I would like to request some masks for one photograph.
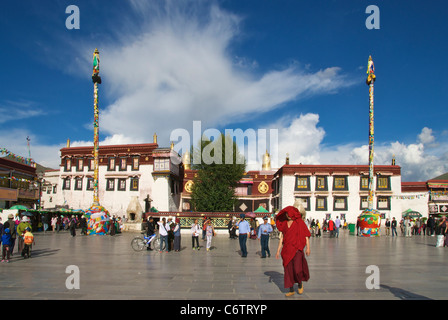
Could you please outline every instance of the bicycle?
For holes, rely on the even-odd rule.
[[[158,250],[159,250],[160,246],[160,238],[155,234],[152,235],[148,237],[143,235],[143,238],[139,237],[135,237],[131,242],[131,247],[132,247],[134,251],[142,251],[145,247],[149,247],[152,241],[153,245],[154,243],[154,248]],[[163,245],[162,250],[164,250],[166,246],[164,242]]]
[[[270,233],[270,237],[273,239],[279,239],[280,233],[276,227],[273,227],[273,231]]]

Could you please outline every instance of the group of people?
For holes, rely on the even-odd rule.
[[[339,218],[339,216],[337,216],[334,222],[332,219],[324,219],[322,225],[321,224],[317,218],[317,220],[313,219],[312,218],[311,222],[307,219],[305,223],[309,227],[311,234],[312,237],[320,237],[322,236],[322,232],[327,232],[330,234],[330,238],[334,238],[334,237],[338,238],[340,229],[346,226],[346,221],[342,222]]]
[[[308,227],[303,220],[306,213],[302,205],[296,203],[294,206],[289,206],[280,211],[277,216],[275,223],[269,223],[269,216],[264,216],[262,224],[254,226],[247,221],[244,213],[240,214],[240,220],[229,222],[229,238],[236,238],[236,230],[238,230],[238,236],[241,253],[241,257],[244,258],[248,257],[247,241],[253,233],[254,228],[256,232],[256,239],[260,240],[262,259],[271,256],[269,245],[269,235],[276,227],[281,232],[279,242],[276,253],[276,259],[282,258],[284,270],[284,286],[290,290],[285,295],[289,297],[295,294],[294,285],[298,284],[298,293],[303,294],[303,282],[309,279],[309,270],[305,256],[310,256],[310,244],[309,239],[311,235]],[[159,249],[159,252],[180,251],[181,235],[180,219],[164,218],[160,221],[155,222],[153,217],[148,217],[146,224],[146,233],[148,237],[153,236],[158,230],[160,237],[160,248],[151,249],[148,245],[148,250]],[[200,250],[199,239],[202,235],[202,240],[206,241],[206,250],[209,251],[211,247],[212,239],[216,234],[215,230],[210,218],[204,218],[201,226],[196,218],[190,229],[193,250]]]
[[[389,237],[392,233],[392,237],[398,235],[397,230],[399,226],[402,236],[407,237],[424,235],[428,236],[443,235],[447,234],[446,217],[447,216],[443,216],[438,222],[432,215],[427,219],[415,218],[415,219],[408,217],[404,218],[398,223],[394,216],[391,221],[387,218],[385,222],[385,235]]]
[[[13,257],[16,241],[18,242],[18,253],[21,253],[22,258],[30,258],[32,245],[35,244],[34,236],[31,231],[32,231],[32,227],[30,223],[30,219],[26,216],[23,216],[21,220],[14,220],[14,215],[10,214],[9,213],[7,221],[3,224],[0,219],[0,243],[2,254],[2,258],[1,262],[9,263],[12,255]]]

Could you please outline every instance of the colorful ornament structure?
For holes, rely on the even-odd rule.
[[[108,232],[111,224],[110,219],[110,215],[108,211],[104,207],[97,205],[92,205],[85,213],[88,222],[87,231],[87,235],[106,235]]]
[[[358,217],[359,219],[359,226],[361,230],[361,236],[366,237],[373,237],[380,236],[381,216],[379,212],[377,210],[373,209],[367,209],[362,212],[362,214]]]

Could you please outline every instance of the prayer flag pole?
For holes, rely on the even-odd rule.
[[[92,80],[94,84],[94,147],[93,151],[94,157],[94,170],[93,193],[93,205],[86,211],[85,215],[88,219],[87,234],[90,235],[103,235],[108,234],[110,228],[114,228],[110,221],[110,215],[107,209],[100,205],[99,196],[99,121],[98,94],[98,84],[101,84],[101,77],[99,76],[100,66],[99,49],[95,49],[93,56],[93,69]]]
[[[367,72],[368,76],[367,75],[366,83],[369,87],[369,186],[368,207],[371,211],[373,208],[373,196],[374,192],[373,188],[374,168],[373,162],[374,156],[374,83],[376,79],[375,72],[374,64],[371,56],[369,56]]]
[[[377,210],[373,208],[374,182],[374,141],[374,83],[376,79],[374,64],[370,55],[369,57],[367,71],[368,77],[367,75],[366,83],[369,87],[369,184],[368,207],[361,214],[358,218],[361,231],[361,236],[366,237],[375,237],[380,235],[381,215]]]
[[[99,180],[98,176],[99,172],[99,119],[98,96],[98,84],[101,84],[101,78],[99,75],[100,67],[100,63],[99,52],[96,48],[93,55],[93,69],[92,80],[94,84],[94,153],[94,171],[93,194],[93,205],[99,205],[99,199],[98,192]]]

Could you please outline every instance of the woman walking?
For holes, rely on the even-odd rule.
[[[163,217],[162,222],[157,222],[159,226],[160,242],[160,248],[159,252],[162,253],[163,249],[163,243],[165,243],[165,248],[167,253],[168,251],[168,231],[170,228],[168,224],[166,223],[166,219],[164,218]]]
[[[195,219],[193,224],[190,230],[191,230],[192,240],[192,249],[195,250],[195,249],[200,250],[199,243],[198,238],[199,240],[199,236],[202,232],[201,228],[198,224],[198,220],[196,219]],[[196,248],[195,246],[196,243]]]
[[[207,251],[210,251],[212,239],[215,233],[214,228],[209,218],[206,222],[206,229],[205,227],[206,233],[206,237],[207,241],[206,248]]]

